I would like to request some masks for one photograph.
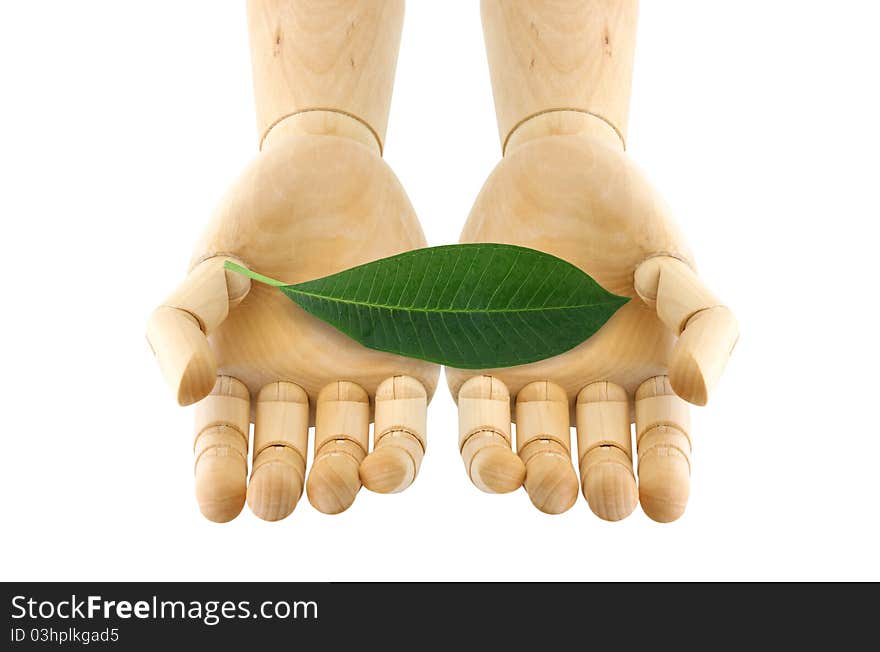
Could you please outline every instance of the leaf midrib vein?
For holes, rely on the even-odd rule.
[[[339,298],[292,288],[286,290],[292,293],[339,303],[389,310],[399,310],[417,312],[450,314],[455,313],[465,314],[476,313],[490,314],[499,313],[541,312],[557,310],[587,308],[616,303],[613,300],[582,304],[544,306],[519,308],[481,309],[421,308],[413,306],[407,306],[379,304]]]

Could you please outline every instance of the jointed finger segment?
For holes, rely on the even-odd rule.
[[[367,454],[369,438],[369,399],[365,390],[357,384],[347,381],[336,381],[325,386],[318,395],[315,428],[315,450],[313,463],[307,479],[306,488],[310,503],[321,512],[329,514],[339,513],[349,508],[361,486],[359,467]]]
[[[683,261],[668,255],[657,255],[642,262],[634,272],[634,289],[646,304],[656,310],[658,318],[679,338],[671,354],[669,362],[669,378],[676,393],[688,402],[698,405],[705,405],[714,386],[720,378],[738,339],[738,325],[733,313],[705,286],[693,270]]]
[[[625,389],[613,383],[603,381],[589,384],[577,395],[576,418],[580,471],[584,495],[592,511],[602,519],[612,521],[620,520],[630,515],[638,502],[638,493],[633,469],[629,403]]]
[[[207,339],[196,318],[184,310],[167,306],[160,306],[150,316],[147,326],[147,339],[156,357],[163,376],[167,384],[174,392],[178,405],[185,406],[197,402],[209,394],[216,380],[217,368],[215,360]]]
[[[571,463],[569,411],[567,395],[561,387],[548,381],[538,381],[525,386],[517,395],[516,408],[516,435],[518,452],[525,465],[526,471],[524,486],[533,504],[540,510],[550,514],[557,514],[568,510],[576,501],[578,490],[578,481]]]
[[[244,384],[232,377],[219,376],[211,394],[197,404],[195,420],[195,476],[196,494],[200,509],[205,517],[216,522],[228,522],[239,514],[245,502],[247,475],[247,454],[250,422],[249,393]]]
[[[462,385],[458,397],[459,423],[459,447],[468,476],[479,489],[488,493],[508,493],[521,487],[525,476],[525,467],[521,459],[511,450],[511,430],[510,397],[507,387],[497,378],[483,375],[471,378]]]
[[[231,309],[240,303],[250,290],[250,280],[224,269],[223,265],[230,256],[216,256],[200,262],[190,273],[187,278],[151,315],[147,324],[147,337],[165,379],[174,392],[179,405],[188,405],[200,400],[211,392],[217,373],[217,367],[206,336],[223,322]]]
[[[689,319],[671,354],[669,364],[669,373],[670,383],[676,394],[696,405],[703,405],[707,403],[710,391],[719,380],[730,356],[738,340],[738,327],[737,322],[731,311],[724,306],[717,306],[697,312]]]
[[[689,435],[690,420],[687,403],[674,392],[667,376],[658,376],[645,381],[636,391],[636,434],[638,454],[639,492],[642,508],[649,517],[660,522],[669,522],[677,519],[684,513],[689,495],[691,442]]]
[[[360,466],[360,477],[365,487],[379,493],[394,493],[402,491],[412,484],[418,472],[426,447],[427,393],[423,385],[414,378],[402,375],[388,378],[379,385],[375,396],[374,439],[373,452],[364,459]]]
[[[291,513],[300,499],[305,482],[305,463],[307,452],[309,417],[309,407],[307,393],[296,384],[287,382],[275,382],[263,387],[258,395],[255,413],[253,467],[247,493],[247,501],[252,513],[265,520],[272,521],[283,519]]]

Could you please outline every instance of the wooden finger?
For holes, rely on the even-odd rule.
[[[360,465],[360,475],[363,485],[372,491],[380,493],[394,493],[402,491],[412,484],[418,472],[426,446],[427,393],[423,385],[414,378],[402,375],[388,378],[378,386],[375,398],[374,441],[373,450]]]
[[[334,514],[344,511],[351,505],[361,486],[359,467],[367,453],[369,438],[369,399],[365,390],[357,384],[347,381],[336,381],[325,386],[318,395],[316,420],[314,460],[307,479],[306,488],[309,500],[314,507],[323,513]]]
[[[180,405],[188,405],[200,400],[211,392],[217,376],[217,367],[206,336],[226,319],[229,309],[240,302],[250,290],[250,279],[224,269],[223,263],[231,258],[227,256],[218,256],[206,260],[195,267],[181,286],[156,309],[147,321],[147,337],[165,379]]]
[[[738,339],[738,325],[733,313],[714,296],[686,263],[670,256],[655,256],[643,262],[635,271],[635,290],[648,305],[655,307],[660,320],[679,337],[669,360],[669,375],[671,384],[677,394],[689,402],[698,405],[706,405],[711,391],[720,378]]]
[[[459,427],[459,447],[469,479],[481,490],[490,493],[507,493],[515,490],[521,486],[525,477],[525,467],[522,461],[511,449],[511,433],[510,398],[508,388],[499,379],[485,375],[471,378],[462,385],[458,395]]]
[[[196,405],[195,416],[195,485],[197,501],[202,514],[212,522],[229,522],[239,514],[245,503],[247,478],[247,456],[250,420],[249,392],[243,383],[229,376],[218,376],[211,393]]]
[[[590,384],[582,389],[577,398],[576,418],[579,464],[583,493],[592,511],[603,520],[616,521],[625,518],[631,514],[638,502],[638,492],[633,468],[629,402],[625,389],[611,382],[603,381]]]
[[[165,381],[172,390],[179,405],[185,406],[200,400],[210,393],[217,376],[217,366],[207,339],[198,322],[191,314],[183,310],[166,306],[159,306],[150,316],[147,326],[147,338],[156,358]]]
[[[687,322],[686,326],[675,345],[669,359],[669,375],[671,386],[679,396],[696,405],[705,405],[711,392],[721,377],[739,337],[737,321],[730,310],[722,305],[696,312]]]
[[[305,483],[305,463],[307,452],[309,417],[308,397],[305,391],[296,384],[281,381],[265,385],[258,394],[255,412],[253,462],[251,476],[247,491],[247,502],[252,512],[263,520],[272,521],[281,520],[291,513],[300,499]]]
[[[576,501],[578,490],[578,480],[571,462],[570,445],[569,405],[566,393],[561,387],[548,381],[539,381],[528,384],[518,393],[516,401],[516,431],[517,449],[526,469],[524,486],[533,504],[544,513],[557,514],[568,510]]]
[[[643,511],[652,519],[659,522],[670,522],[679,518],[685,510],[689,496],[691,440],[689,434],[690,423],[688,405],[674,392],[667,376],[657,376],[642,383],[637,390],[635,399],[636,431],[638,459],[639,495]]]

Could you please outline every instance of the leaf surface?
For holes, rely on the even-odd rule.
[[[589,338],[629,299],[609,293],[578,267],[549,254],[519,246],[488,243],[450,245],[420,249],[375,261],[325,277],[287,286],[228,262],[226,267],[276,286],[302,308],[370,348],[460,368],[477,369],[516,366],[561,354]]]

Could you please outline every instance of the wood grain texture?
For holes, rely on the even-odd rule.
[[[329,136],[293,136],[265,149],[246,171],[219,207],[195,253],[194,263],[222,252],[234,252],[250,268],[289,284],[323,277],[350,267],[427,245],[408,197],[387,165],[371,151],[353,140]],[[322,386],[341,377],[357,383],[372,395],[383,380],[396,374],[416,377],[431,397],[436,386],[438,368],[430,363],[367,349],[294,304],[275,288],[255,283],[248,296],[209,337],[221,373],[233,375],[246,384],[254,395],[264,385],[281,379],[298,383],[308,394],[313,405]]]
[[[696,405],[706,405],[710,394],[719,380],[739,339],[739,330],[737,321],[732,312],[725,306],[717,306],[696,312],[688,321],[672,352],[669,365],[669,375],[671,384],[676,394]]]
[[[647,259],[634,272],[634,286],[637,293],[647,305],[655,309],[660,320],[679,337],[670,355],[669,374],[671,385],[679,396],[696,405],[706,405],[711,391],[720,378],[739,337],[738,323],[734,315],[703,283],[689,266],[670,256],[662,255]]]
[[[309,280],[426,245],[420,225],[403,188],[362,128],[365,123],[380,135],[384,133],[402,24],[403,2],[367,0],[320,2],[312,0],[252,0],[248,6],[255,74],[255,96],[260,125],[267,126],[289,111],[302,111],[272,138],[222,199],[194,252],[189,278],[162,308],[148,324],[148,336],[167,380],[182,404],[192,403],[209,393],[215,373],[233,376],[243,382],[253,397],[270,382],[295,382],[308,393],[312,423],[317,396],[322,387],[341,378],[353,381],[372,395],[383,380],[399,374],[414,377],[431,398],[440,372],[435,364],[369,350],[293,304],[275,289],[257,284],[248,292],[228,284],[243,282],[240,276],[227,277],[227,293],[214,265],[230,256],[245,266],[288,283]],[[307,111],[315,102],[332,107],[336,112]]]
[[[618,133],[620,147],[626,135],[638,8],[637,0],[598,0],[587,2],[580,0],[483,0],[481,5],[484,33],[500,137],[502,144],[530,118],[549,111],[572,110],[591,115],[604,122]],[[575,121],[567,128],[579,128]]]
[[[328,384],[320,392],[317,398],[317,412],[315,430],[315,455],[306,485],[309,500],[314,507],[323,513],[334,514],[344,511],[351,505],[361,487],[359,467],[366,456],[369,446],[370,403],[366,391],[358,385],[348,381],[336,381]]]
[[[671,522],[681,517],[687,504],[690,487],[690,460],[691,450],[689,410],[686,402],[675,394],[667,376],[660,376],[646,380],[639,388],[635,396],[636,430],[640,502],[645,513],[651,518],[659,522]]]
[[[462,385],[457,394],[459,413],[459,447],[468,477],[480,489],[488,493],[506,493],[519,489],[525,477],[525,467],[520,457],[511,451],[511,413],[510,394],[505,384],[492,376],[482,375],[470,378]]]
[[[335,133],[339,130],[358,131],[357,123],[368,131],[380,151],[384,142],[404,13],[404,0],[248,0],[248,14],[258,131],[262,143],[268,131],[287,117],[308,110],[325,109],[337,116],[310,116],[298,127],[310,133]]]
[[[197,404],[195,412],[195,440],[194,444],[196,497],[201,511],[207,519],[217,522],[226,522],[236,517],[245,504],[247,476],[247,456],[250,426],[249,415],[249,394],[246,387],[233,377],[219,376],[210,395]]]
[[[159,306],[149,317],[146,329],[147,340],[155,356],[166,385],[170,387],[179,405],[186,406],[200,400],[209,394],[217,378],[217,368],[213,353],[197,319],[187,311],[166,306]]]
[[[374,433],[374,449],[360,465],[360,477],[365,487],[379,493],[396,493],[404,490],[416,479],[427,444],[426,436],[427,426],[427,393],[419,380],[406,376],[396,376],[382,381],[375,394]]]
[[[596,334],[567,353],[532,364],[467,372],[449,368],[447,379],[454,397],[466,379],[482,373],[503,381],[514,397],[528,383],[541,379],[552,381],[565,390],[573,411],[576,394],[590,383],[607,381],[623,388],[630,397],[645,378],[666,374],[682,324],[698,310],[718,304],[695,278],[693,257],[666,204],[611,135],[609,124],[625,135],[630,91],[637,2],[601,0],[525,0],[521,2],[483,1],[483,24],[500,134],[505,140],[513,125],[517,127],[503,158],[481,189],[462,232],[461,242],[494,242],[514,244],[549,252],[579,267],[612,293],[637,299],[622,307]],[[721,354],[705,353],[712,336],[698,337],[700,344],[700,352],[681,356],[682,380],[673,372],[673,385],[690,389],[689,397],[700,400],[701,381],[692,378],[695,368],[715,374]],[[680,278],[671,278],[662,302],[639,292],[634,280],[638,269],[648,270],[656,259],[672,261]],[[731,346],[725,340],[719,346],[727,355]]]
[[[633,511],[638,501],[638,492],[633,468],[630,405],[626,391],[622,387],[606,381],[601,381],[586,386],[577,397],[576,416],[579,465],[584,495],[592,511],[603,520],[616,521],[625,518]]]
[[[531,247],[559,256],[582,269],[611,293],[636,299],[621,307],[595,335],[565,354],[534,363],[502,369],[476,371],[503,380],[513,396],[534,379],[548,379],[563,387],[573,408],[575,398],[582,388],[595,381],[609,381],[623,387],[631,397],[643,379],[665,373],[676,336],[659,320],[656,311],[639,299],[632,282],[638,265],[660,251],[691,264],[691,254],[666,205],[624,153],[588,136],[566,135],[534,139],[507,153],[488,179],[475,202],[461,235],[461,242],[499,242]],[[476,373],[447,368],[447,379],[454,397],[464,381]]]
[[[281,520],[290,514],[296,506],[302,494],[305,484],[305,471],[308,446],[309,414],[308,396],[304,390],[294,383],[276,382],[263,387],[257,396],[254,423],[253,465],[247,492],[247,503],[254,514],[267,521]]]
[[[234,258],[227,256],[216,256],[199,262],[180,286],[153,312],[148,321],[146,334],[167,384],[174,390],[179,405],[188,405],[202,398],[212,390],[217,374],[216,361],[205,337],[225,320],[230,310],[240,303],[251,288],[251,280],[224,269],[224,262]]]
[[[535,381],[523,388],[516,396],[516,436],[517,450],[526,468],[524,487],[534,505],[540,510],[549,514],[560,514],[567,510],[575,503],[578,493],[578,479],[571,462],[569,408],[565,391],[556,384],[546,381]]]

